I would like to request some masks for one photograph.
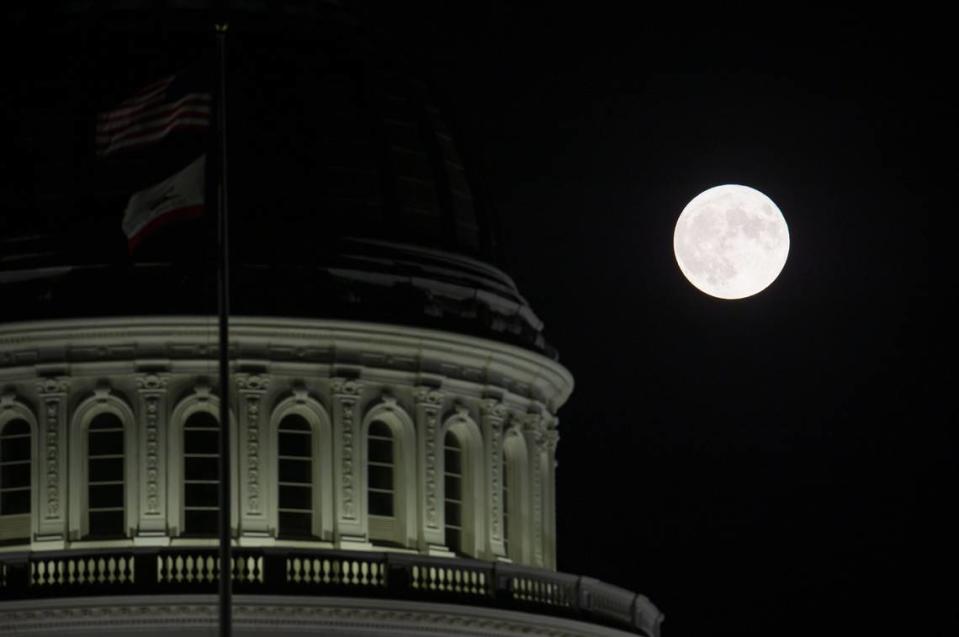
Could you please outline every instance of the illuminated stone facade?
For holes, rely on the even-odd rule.
[[[571,392],[572,380],[565,368],[538,354],[480,339],[411,328],[342,322],[235,318],[232,322],[234,369],[231,406],[234,447],[234,530],[239,546],[299,546],[305,541],[278,538],[278,426],[286,415],[297,414],[310,424],[313,446],[311,546],[330,548],[366,549],[378,546],[451,557],[444,525],[444,440],[456,435],[462,452],[462,556],[555,568],[553,469],[557,438],[555,410]],[[199,538],[183,538],[183,425],[194,412],[217,413],[214,328],[207,319],[90,319],[0,326],[0,381],[3,387],[0,422],[25,421],[32,432],[32,516],[0,516],[0,532],[10,545],[0,551],[18,550],[17,537],[33,550],[76,549],[91,546],[165,546],[196,542]],[[107,541],[90,537],[86,498],[89,481],[85,451],[90,425],[99,413],[112,413],[123,426],[123,534]],[[367,509],[366,432],[375,420],[387,424],[394,437],[395,507],[393,516],[370,516]],[[507,468],[522,477],[510,491],[509,554],[504,547],[502,484],[505,448]]]

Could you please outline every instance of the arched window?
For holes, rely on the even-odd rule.
[[[219,456],[220,426],[216,417],[207,411],[197,411],[189,416],[183,426],[183,534],[193,536],[216,536],[219,526]]]
[[[113,413],[100,413],[93,418],[88,429],[87,452],[87,490],[88,538],[112,538],[126,536],[125,519],[125,487],[124,430],[122,421]]]
[[[313,536],[313,434],[311,425],[304,417],[297,414],[286,415],[280,422],[277,430],[278,506],[278,535],[282,538],[309,537]]]
[[[22,419],[13,419],[0,427],[0,541],[9,542],[29,538],[31,503],[31,434],[30,425]]]
[[[463,483],[463,459],[462,446],[458,437],[451,431],[447,431],[444,440],[444,511],[445,545],[453,552],[459,554],[463,552],[463,496],[464,492]]]
[[[394,470],[395,464],[394,443],[392,429],[382,421],[376,420],[369,425],[368,440],[368,512],[369,516],[393,517],[395,512]]]

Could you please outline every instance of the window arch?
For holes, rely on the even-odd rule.
[[[386,399],[368,412],[363,421],[364,459],[367,468],[365,488],[368,537],[372,543],[397,546],[411,546],[416,540],[415,468],[414,426],[408,414],[391,399]]]
[[[71,434],[75,444],[70,444],[69,527],[71,539],[102,539],[128,537],[137,524],[139,505],[136,486],[137,455],[135,418],[132,410],[124,400],[105,386],[95,389],[93,395],[78,405],[72,419]]]
[[[180,400],[171,413],[167,460],[168,526],[172,536],[214,536],[218,533],[219,489],[219,398],[211,393],[209,387],[198,385],[191,394]],[[235,534],[238,526],[239,512],[237,504],[238,482],[237,454],[238,447],[236,422],[232,412],[230,416],[231,498],[231,532]],[[214,454],[217,462],[209,462]],[[215,501],[210,494],[217,493]]]
[[[269,495],[268,513],[271,527],[279,539],[294,539],[307,537],[328,540],[333,538],[333,462],[332,427],[328,413],[321,403],[310,396],[304,388],[294,388],[292,395],[278,403],[273,410],[270,422],[269,443],[275,450],[267,455],[273,460],[273,483],[277,485]]]
[[[33,440],[31,424],[22,418],[15,416],[5,422],[0,422],[0,543],[17,543],[29,540],[32,505],[33,457]]]
[[[482,554],[485,531],[484,498],[482,489],[484,469],[482,436],[477,425],[463,413],[451,417],[444,423],[443,446],[443,507],[445,546],[455,553],[476,556]]]

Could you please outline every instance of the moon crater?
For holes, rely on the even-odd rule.
[[[783,269],[789,251],[789,233],[784,217],[776,205],[760,191],[741,185],[723,185],[706,190],[689,202],[680,215],[674,234],[674,252],[681,271],[694,286],[709,295],[724,299],[739,299],[754,295],[769,286]]]

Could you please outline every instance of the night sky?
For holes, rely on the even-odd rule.
[[[793,4],[758,14],[651,10],[636,3],[408,2],[361,0],[370,30],[431,85],[433,97],[458,136],[477,200],[498,221],[500,262],[546,325],[545,334],[577,381],[573,396],[560,412],[558,491],[558,567],[644,593],[666,613],[664,635],[948,635],[957,613],[956,484],[954,297],[956,107],[953,35],[944,16],[821,11]],[[703,190],[724,183],[748,184],[775,200],[789,224],[791,249],[784,271],[768,290],[747,300],[721,302],[687,284],[672,257],[673,228],[685,204]]]
[[[955,73],[948,64],[948,33],[934,16],[781,10],[757,14],[656,13],[582,4],[567,8],[497,2],[453,9],[441,3],[372,9],[419,67],[430,70],[437,96],[459,128],[482,200],[500,221],[503,264],[546,324],[546,335],[577,380],[576,390],[560,414],[558,543],[561,571],[581,573],[644,592],[667,614],[666,635],[946,634],[955,614],[955,541],[949,521],[956,482],[954,409],[946,404],[953,372],[933,368],[956,351],[946,312],[955,293],[946,256],[934,259],[932,246],[954,228]],[[771,288],[751,299],[729,302],[706,297],[686,282],[672,258],[672,232],[680,211],[698,192],[722,183],[742,183],[761,190],[778,204],[790,226],[791,250],[785,269]]]

